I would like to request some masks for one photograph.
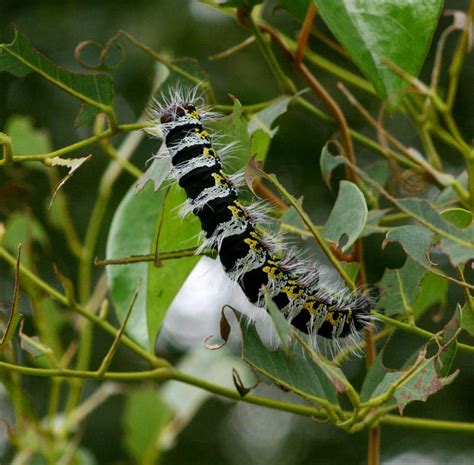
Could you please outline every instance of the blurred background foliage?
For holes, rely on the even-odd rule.
[[[245,39],[248,33],[233,20],[193,0],[121,1],[26,1],[2,0],[0,4],[1,43],[12,39],[12,21],[30,38],[34,47],[42,51],[55,63],[74,71],[84,71],[74,59],[74,50],[79,41],[90,40],[103,44],[121,28],[154,48],[176,57],[194,57],[210,75],[218,102],[232,104],[228,94],[235,95],[246,105],[272,98],[280,93],[255,44],[227,59],[210,61],[209,57]],[[160,463],[171,464],[320,464],[364,463],[366,459],[366,432],[348,435],[334,427],[289,414],[206,396],[196,402],[195,414],[186,419],[183,431],[164,445]],[[306,211],[322,221],[327,218],[336,196],[327,189],[321,178],[317,162],[322,146],[334,135],[334,128],[309,118],[300,108],[291,107],[278,121],[279,131],[273,139],[266,167],[268,172],[276,172],[281,182],[297,197],[304,195]],[[74,99],[32,74],[20,79],[0,72],[0,128],[5,128],[18,116],[27,117],[29,122],[40,131],[44,145],[59,148],[88,136],[89,126],[73,127],[80,106]],[[35,255],[48,259],[37,264],[43,276],[53,279],[51,263],[58,263],[65,274],[74,278],[77,271],[62,234],[46,211],[51,191],[50,180],[41,169],[30,170],[23,166],[8,166],[0,172],[0,220],[19,212],[30,212],[39,222]],[[146,397],[154,395],[152,390],[135,391],[132,385],[104,394],[104,400],[86,419],[82,436],[83,464],[126,464],[138,453],[130,443],[131,432],[125,420],[127,408],[146,409],[152,404]],[[472,464],[474,451],[471,436],[383,427],[381,455],[385,464]],[[148,56],[126,43],[124,59],[114,71],[115,102],[120,121],[134,122],[142,112],[152,86],[153,64]],[[408,406],[410,415],[463,420],[473,419],[472,386],[474,382],[473,362],[460,352],[456,362],[462,371],[456,383],[427,401]],[[97,173],[103,171],[109,162],[93,145],[86,152],[96,154],[65,186],[79,235],[83,236],[97,192]],[[453,114],[465,139],[470,140],[474,123],[474,57],[467,54]],[[370,237],[366,252],[370,282],[379,281],[384,266],[399,267],[403,261],[400,246],[393,244],[380,251],[381,235]],[[125,172],[115,185],[99,238],[97,255],[103,257],[109,227],[114,211],[134,180]],[[373,132],[335,88],[336,79],[321,71],[317,76],[343,108],[352,128],[366,135]],[[24,389],[35,410],[45,414],[50,380],[24,377]],[[386,117],[386,126],[408,146],[419,146],[415,133],[401,115]],[[300,24],[284,11],[273,12],[270,1],[266,13],[269,20],[293,38]],[[138,369],[141,364],[127,350],[120,348],[112,367],[122,371]],[[134,156],[134,163],[141,168],[156,150],[156,142],[143,139]],[[8,302],[11,297],[14,281],[6,265],[1,263],[0,300]],[[358,71],[328,47],[313,38],[310,47],[332,61]],[[421,342],[405,334],[396,333],[399,360]],[[183,345],[170,339],[162,349],[171,360],[186,362]],[[93,351],[96,365],[112,341],[96,330]],[[447,171],[456,171],[461,159],[446,145],[442,150]],[[372,114],[378,111],[381,102],[360,91],[352,91]],[[0,443],[2,463],[10,463],[12,452],[4,431]],[[434,45],[419,77],[428,80],[434,57]],[[447,0],[445,10],[467,10],[467,1]],[[12,418],[11,406],[0,396],[1,418]],[[348,369],[358,379],[364,362],[355,358]],[[452,20],[442,16],[432,44]],[[261,386],[256,389],[261,394],[281,395],[275,387]],[[356,146],[358,160],[371,159],[372,155],[364,148]],[[155,417],[166,416],[166,407],[157,399]],[[449,57],[456,43],[454,35],[448,39],[445,55]],[[97,388],[97,382],[87,381],[84,397]],[[144,434],[157,424],[147,424],[144,415],[140,431]],[[93,62],[96,58],[92,47],[81,58]],[[428,329],[437,328],[427,315],[422,325]],[[315,28],[328,32],[319,17]],[[169,391],[177,388],[174,382],[162,388]],[[396,364],[397,351],[390,354]],[[209,357],[198,351],[196,357]],[[26,463],[40,464],[42,459]]]

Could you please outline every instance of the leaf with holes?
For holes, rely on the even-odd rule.
[[[397,405],[401,415],[407,404],[416,401],[424,401],[447,385],[453,382],[459,373],[458,369],[447,377],[443,372],[443,367],[451,364],[454,353],[450,350],[453,343],[439,347],[438,351],[433,357],[426,358],[426,345],[412,356],[409,363],[400,370],[389,370],[383,366],[383,351],[379,353],[377,358],[370,368],[361,390],[361,402],[375,401],[376,404]],[[441,360],[445,353],[449,354],[449,359]]]
[[[386,237],[382,244],[382,250],[389,242],[399,242],[406,253],[418,263],[425,268],[430,269],[432,265],[431,261],[429,259],[430,250],[432,245],[433,233],[422,226],[414,225],[405,225],[391,229],[386,235]]]

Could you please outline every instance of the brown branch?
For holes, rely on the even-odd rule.
[[[295,65],[300,65],[303,61],[305,48],[307,43],[311,28],[317,13],[317,9],[313,3],[311,3],[308,8],[305,20],[303,24],[299,34],[297,47],[294,58]]]

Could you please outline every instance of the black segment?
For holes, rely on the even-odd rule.
[[[172,148],[174,145],[178,145],[184,137],[185,137],[192,131],[196,129],[202,132],[202,125],[198,122],[194,123],[191,123],[178,126],[174,128],[170,129],[165,138],[165,142],[168,148]]]
[[[212,174],[219,174],[222,168],[219,163],[217,166],[211,167],[204,167],[198,168],[180,178],[178,182],[181,187],[186,191],[188,198],[195,199],[205,189],[216,185],[216,181]]]
[[[173,156],[171,160],[173,165],[174,166],[198,157],[202,156],[205,147],[210,148],[212,144],[204,144],[206,145],[193,146],[187,147],[180,150]]]
[[[207,238],[211,236],[219,224],[229,221],[232,217],[232,213],[227,207],[233,204],[236,201],[230,196],[226,196],[226,197],[215,199],[209,202],[200,210],[195,213],[200,220],[202,228]]]
[[[262,286],[268,285],[268,275],[264,273],[262,269],[264,265],[262,267],[252,270],[244,274],[241,280],[241,286],[248,299],[253,303],[257,302],[259,298]]]
[[[227,272],[233,268],[237,260],[246,256],[249,251],[249,246],[243,241],[250,237],[250,232],[254,231],[253,226],[249,223],[246,230],[240,234],[227,237],[223,240],[219,253],[221,262]]]
[[[306,334],[308,334],[308,323],[310,322],[311,316],[311,315],[309,311],[303,308],[291,321],[291,324],[301,331]]]

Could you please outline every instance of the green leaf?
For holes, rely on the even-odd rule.
[[[13,41],[9,44],[0,44],[0,71],[5,71],[21,78],[33,71],[54,85],[80,100],[93,108],[87,110],[88,119],[103,111],[112,109],[113,95],[113,86],[111,77],[105,74],[92,73],[88,74],[73,73],[54,64],[36,50],[32,48],[27,37],[15,27]],[[81,124],[87,121],[82,117]]]
[[[5,128],[6,133],[12,138],[15,155],[26,155],[46,153],[51,152],[51,143],[49,135],[45,130],[38,129],[33,126],[33,122],[31,118],[27,116],[17,115],[13,115],[7,120]]]
[[[289,12],[293,16],[301,22],[303,22],[306,16],[307,10],[312,0],[279,0],[277,4],[273,10],[278,10],[283,9]]]
[[[281,223],[305,231],[305,226],[303,221],[297,211],[293,206],[290,206],[283,214],[280,218]],[[302,197],[296,201],[302,209],[303,199]]]
[[[392,315],[402,313],[406,305],[411,307],[420,290],[420,284],[426,272],[421,266],[408,256],[403,267],[399,269],[387,269],[379,283],[381,294],[377,307],[384,310],[387,315]]]
[[[344,158],[341,156],[334,156],[329,150],[329,145],[332,141],[328,141],[324,146],[321,152],[320,162],[320,166],[322,177],[327,186],[331,189],[331,179],[332,171],[338,166],[344,163]]]
[[[251,116],[248,125],[248,131],[251,136],[254,133],[259,129],[264,131],[272,139],[277,132],[279,127],[272,128],[274,121],[280,116],[287,111],[288,105],[294,97],[280,96],[276,101],[267,107]]]
[[[148,265],[147,300],[147,320],[150,344],[154,342],[169,307],[188,276],[200,258],[196,257],[168,260],[158,267],[152,261]],[[190,215],[183,219],[179,218],[179,207],[186,201],[185,191],[176,184],[170,190],[166,197],[160,220],[156,224],[154,236],[149,252],[154,253],[156,249],[156,243],[158,239],[158,251],[168,251],[197,246],[198,236],[201,229],[198,219],[194,215]],[[159,226],[162,219],[162,227]]]
[[[426,359],[426,346],[412,356],[413,362],[403,369],[398,371],[391,371],[386,369],[383,364],[383,351],[379,353],[377,358],[370,368],[361,390],[361,400],[365,402],[376,399],[387,405],[396,403],[401,414],[408,403],[416,401],[424,401],[454,380],[458,374],[458,370],[449,376],[445,376],[439,372],[439,366],[444,353],[450,350],[451,344],[439,348],[438,352],[432,357]]]
[[[57,368],[60,366],[57,360],[53,350],[48,345],[44,343],[36,336],[28,336],[23,332],[24,320],[22,320],[20,324],[20,329],[19,331],[21,348],[29,354],[36,362],[42,366]]]
[[[308,357],[308,351],[299,341],[293,340],[289,346],[288,353],[280,349],[272,351],[267,348],[261,340],[254,325],[249,322],[246,316],[240,314],[239,321],[242,333],[242,357],[254,370],[263,381],[272,381],[286,390],[289,390],[304,398],[317,403],[326,400],[335,405],[338,403],[335,382],[328,377],[324,369],[312,357]]]
[[[433,233],[424,227],[416,225],[405,225],[391,229],[386,235],[386,237],[382,245],[383,249],[388,242],[399,242],[406,253],[425,268],[429,269],[431,266],[431,262],[429,258],[430,251],[432,244]]]
[[[379,96],[383,99],[389,98],[391,103],[396,104],[409,84],[388,68],[385,59],[393,63],[412,76],[416,76],[420,70],[428,51],[442,6],[442,0],[420,0],[416,2],[409,0],[372,0],[368,1],[352,0],[314,0],[320,14],[325,22],[359,68],[373,84]]]
[[[441,238],[440,246],[448,256],[454,267],[466,262],[474,257],[474,224],[465,229],[460,229],[444,219],[431,205],[430,203],[423,199],[396,199],[396,203],[406,210],[413,218],[432,231],[438,234]]]
[[[107,258],[118,258],[131,255],[148,254],[152,248],[153,236],[156,222],[162,209],[165,196],[165,188],[155,193],[153,187],[149,184],[135,196],[135,186],[131,187],[117,209],[112,222],[107,242]],[[153,341],[149,337],[146,304],[146,286],[148,279],[148,263],[138,263],[137,264],[107,267],[108,286],[110,290],[110,295],[117,317],[121,323],[124,319],[139,281],[142,280],[141,289],[126,328],[127,334],[144,347],[153,350]]]
[[[351,280],[355,282],[357,276],[360,269],[360,263],[356,262],[341,262],[341,265]]]
[[[31,244],[36,243],[45,248],[49,245],[48,235],[42,225],[31,213],[15,212],[7,218],[5,226],[5,232],[2,241],[2,245],[13,254],[17,253],[18,246],[19,242],[23,245],[23,249],[20,262],[28,267],[31,265]]]
[[[441,308],[445,308],[447,304],[448,281],[445,279],[432,273],[427,273],[421,281],[420,291],[414,301],[412,306],[414,313],[415,320],[421,317],[424,313],[435,305],[439,305]]]
[[[242,106],[238,100],[234,98],[233,112],[227,116],[209,124],[213,132],[221,134],[220,142],[223,144],[235,144],[232,155],[226,163],[226,169],[228,166],[229,172],[235,172],[245,167],[249,161],[251,145],[251,138],[247,130],[247,121],[242,112]]]
[[[467,304],[461,309],[461,328],[468,332],[470,335],[474,337],[474,309],[472,308]]]
[[[159,190],[168,177],[170,173],[172,166],[170,157],[165,156],[163,157],[155,158],[152,162],[150,166],[142,176],[136,183],[136,190],[137,192],[143,189],[148,182],[151,182],[153,186],[155,192]]]
[[[257,129],[252,135],[251,140],[251,148],[250,152],[255,155],[255,159],[263,161],[266,159],[270,145],[271,141],[271,137],[261,129]]]
[[[473,217],[471,212],[462,208],[452,208],[441,212],[441,216],[450,223],[457,227],[457,228],[464,229],[470,226],[473,221]]]
[[[450,203],[454,201],[457,202],[459,199],[459,194],[454,190],[452,186],[448,186],[442,190],[439,194],[436,199],[436,203],[441,205]],[[461,174],[456,177],[455,178],[464,189],[467,189],[467,183],[468,179],[467,170],[463,170]]]
[[[157,232],[162,223],[158,245],[158,251],[178,249],[194,245],[199,227],[196,219],[192,217],[182,220],[178,219],[176,208],[184,199],[184,192],[176,185],[171,188],[170,193],[166,196],[167,189],[163,185],[156,193],[152,185],[148,184],[136,194],[136,187],[132,186],[116,211],[111,227],[107,243],[107,258],[119,258],[132,255],[155,253]],[[135,292],[138,280],[142,280],[142,286],[125,331],[136,341],[153,352],[155,339],[167,310],[173,299],[199,258],[193,258],[166,261],[160,269],[153,262],[107,267],[107,273],[111,298],[118,318],[121,323],[125,317],[130,303]],[[189,242],[194,237],[194,243]]]
[[[365,226],[367,219],[368,211],[364,196],[356,185],[348,181],[341,181],[337,199],[332,211],[323,229],[322,233],[323,237],[339,245],[341,250],[345,252],[349,250],[352,245],[362,232]]]
[[[124,444],[130,455],[134,458],[137,463],[150,463],[149,458],[154,458],[158,455],[159,439],[160,435],[172,418],[172,414],[168,406],[160,397],[156,389],[146,386],[144,387],[135,389],[127,394],[125,408],[122,419],[124,430]]]

